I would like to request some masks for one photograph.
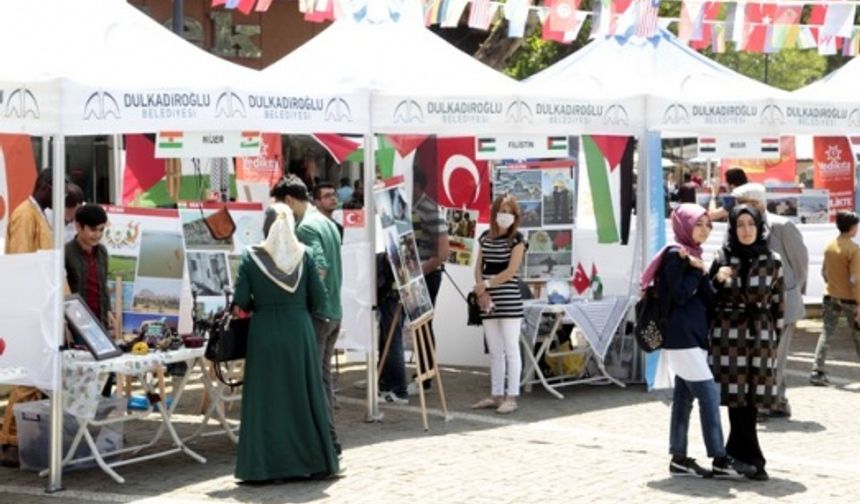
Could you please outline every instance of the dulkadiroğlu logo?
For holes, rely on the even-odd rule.
[[[506,114],[506,121],[515,123],[532,122],[533,118],[533,113],[530,106],[522,100],[516,100],[507,107]]]
[[[400,123],[407,124],[419,122],[424,122],[424,113],[418,102],[412,99],[405,99],[398,103],[394,110],[393,117],[394,123]]]
[[[238,115],[243,118],[247,117],[245,103],[235,92],[228,90],[221,93],[216,101],[216,117],[221,117],[232,118]]]
[[[324,118],[326,121],[341,122],[352,122],[351,110],[349,105],[345,99],[338,97],[329,100],[325,108]]]
[[[8,118],[26,118],[39,119],[40,113],[38,101],[33,93],[28,89],[24,87],[20,87],[9,93],[6,102],[4,115]],[[3,103],[3,94],[0,90],[0,103]]]
[[[685,124],[690,124],[690,115],[686,107],[678,103],[673,103],[665,111],[663,117],[663,123],[672,125]]]
[[[89,96],[85,103],[84,107],[83,116],[84,120],[96,119],[97,120],[103,120],[112,117],[119,120],[121,116],[118,102],[111,94],[105,91],[96,91]]]

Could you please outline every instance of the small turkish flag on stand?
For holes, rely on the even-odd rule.
[[[572,280],[572,285],[575,289],[580,296],[584,291],[588,289],[591,283],[587,273],[581,263],[578,263],[575,274]]]
[[[354,209],[350,210],[343,210],[343,226],[346,228],[361,228],[365,226],[364,210],[358,209]]]

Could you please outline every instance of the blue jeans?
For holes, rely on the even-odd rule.
[[[724,457],[726,453],[721,425],[719,388],[713,380],[693,381],[688,381],[676,376],[674,387],[673,401],[671,411],[670,440],[670,455],[687,456],[687,435],[694,398],[698,400],[701,426],[708,457],[713,458]]]
[[[392,391],[399,397],[404,398],[408,396],[402,337],[403,320],[405,316],[397,296],[388,295],[381,299],[378,306],[379,316],[379,351],[381,356],[390,327],[396,313],[400,311],[400,316],[392,335],[392,339],[386,359],[383,364],[379,382],[379,391]]]

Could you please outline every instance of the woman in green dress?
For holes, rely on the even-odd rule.
[[[273,207],[277,215],[264,242],[258,246],[248,247],[240,263],[233,301],[241,309],[252,312],[246,359],[242,402],[240,434],[235,475],[240,481],[252,483],[297,477],[334,475],[339,472],[338,460],[330,433],[326,404],[311,314],[323,301],[326,294],[313,260],[295,236],[293,214],[286,205],[276,203]]]

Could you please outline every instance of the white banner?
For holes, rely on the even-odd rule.
[[[262,142],[260,131],[253,131],[191,132],[170,131],[171,132],[158,132],[156,141],[155,158],[183,158],[206,157],[210,158],[231,157],[255,157],[260,155]]]
[[[556,159],[568,157],[568,136],[539,136],[507,135],[505,136],[480,136],[475,138],[476,147],[475,152],[475,159],[482,160],[514,159],[518,160],[527,159]]]
[[[61,341],[57,329],[56,296],[61,295],[63,291],[62,285],[58,285],[55,272],[58,260],[56,251],[42,251],[30,254],[0,255],[0,276],[3,280],[0,290],[0,383],[35,386],[42,389],[53,390],[59,378],[57,374],[57,362]]]
[[[698,157],[708,159],[720,159],[724,158],[735,159],[780,159],[780,140],[778,136],[760,137],[746,135],[740,136],[721,136],[699,136],[698,141]]]

